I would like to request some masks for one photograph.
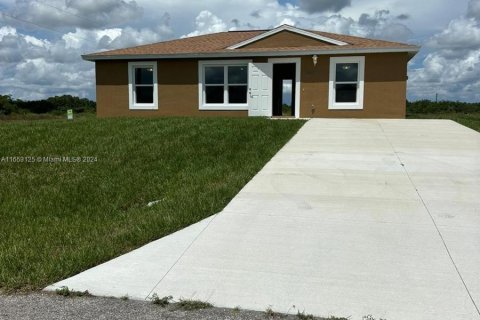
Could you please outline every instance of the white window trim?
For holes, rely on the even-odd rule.
[[[158,110],[158,92],[157,69],[157,61],[139,61],[137,62],[128,62],[129,96],[129,110]],[[144,67],[153,68],[153,103],[135,103],[135,93],[134,89],[135,85],[135,74],[134,69],[140,67]]]
[[[328,108],[330,109],[347,110],[364,109],[364,84],[365,62],[365,56],[350,56],[348,57],[334,57],[330,58],[329,83],[329,103]],[[357,101],[354,103],[339,103],[335,102],[336,98],[335,84],[336,80],[336,63],[358,63],[358,76],[357,97]]]
[[[199,110],[248,110],[248,102],[243,104],[229,104],[225,91],[224,92],[224,99],[225,103],[221,104],[209,104],[205,103],[205,81],[204,66],[225,66],[246,65],[248,71],[248,63],[252,61],[251,59],[246,59],[244,60],[204,60],[198,62],[198,84],[199,94],[198,92],[199,100]],[[247,74],[247,89],[248,87],[248,76]]]

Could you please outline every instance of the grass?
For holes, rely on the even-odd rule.
[[[173,310],[179,310],[190,311],[204,309],[212,308],[214,307],[211,303],[199,300],[189,299],[181,299],[177,302],[173,302],[173,296],[167,296],[160,298],[155,292],[151,298],[152,303],[161,307],[165,308],[171,305],[173,306]]]
[[[413,113],[407,115],[407,119],[449,119],[457,122],[472,129],[480,132],[480,112],[461,113],[459,112],[446,112],[444,113]]]
[[[204,309],[213,308],[214,306],[210,303],[205,301],[188,299],[180,299],[180,301],[176,303],[175,304],[175,308],[178,309],[188,311]]]
[[[85,117],[78,120],[4,121],[0,125],[0,291],[34,290],[87,269],[189,225],[220,211],[262,167],[303,125],[303,121],[275,121],[251,118],[235,119],[212,118],[116,119],[100,119]],[[90,162],[60,162],[56,157],[67,157],[71,160],[86,156]],[[15,162],[7,157],[26,157],[23,162]],[[151,206],[146,203],[160,201]],[[35,162],[41,156],[42,163]]]
[[[297,313],[297,318],[301,320],[313,320],[316,318],[311,314],[305,313],[305,310],[301,312],[299,310]]]
[[[0,124],[6,121],[10,122],[11,121],[21,121],[42,120],[65,120],[67,115],[66,114],[52,113],[44,113],[40,114],[30,113],[14,113],[16,114],[4,115],[0,114]],[[85,112],[83,113],[75,113],[74,118],[75,120],[87,118],[91,119],[95,118],[95,114],[90,112]]]
[[[273,310],[271,306],[268,306],[265,311],[264,313],[266,318],[272,318],[276,317],[277,313],[273,311]]]
[[[305,311],[300,312],[299,310],[297,313],[297,318],[301,320],[313,320],[315,319],[313,315],[311,314],[306,314]]]
[[[154,293],[151,298],[152,303],[156,305],[158,305],[162,307],[167,307],[171,302],[173,298],[172,296],[166,296],[162,298],[161,298],[156,294],[158,293]]]
[[[89,297],[92,295],[87,291],[77,291],[71,290],[66,286],[62,286],[61,288],[56,290],[56,294],[59,295],[66,297]]]
[[[292,116],[292,109],[291,105],[283,104],[282,107],[282,116]]]

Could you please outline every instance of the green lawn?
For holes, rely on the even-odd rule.
[[[81,271],[187,226],[220,211],[283,145],[294,135],[304,122],[300,121],[273,121],[265,119],[181,118],[149,119],[111,119],[105,120],[87,117],[74,121],[56,120],[0,122],[0,290],[26,290],[37,289]],[[75,161],[77,157],[91,157],[91,162],[66,162],[55,157],[70,157],[69,161]],[[148,207],[147,202],[161,200],[155,206]]]
[[[409,119],[450,119],[455,121],[463,125],[473,129],[480,132],[480,112],[460,113],[451,112],[449,113],[420,113],[408,114],[407,117]]]

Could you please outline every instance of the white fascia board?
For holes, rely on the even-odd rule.
[[[396,53],[403,52],[415,54],[419,51],[420,47],[404,48],[401,47],[397,48],[391,47],[393,48],[366,48],[342,49],[342,48],[327,50],[289,51],[274,51],[252,52],[237,51],[225,52],[201,53],[173,54],[143,55],[106,55],[98,56],[82,55],[82,59],[89,61],[114,60],[126,60],[167,59],[190,59],[217,58],[229,58],[252,57],[279,57],[296,56],[321,55],[352,54],[385,53]]]
[[[227,48],[232,50],[237,49],[252,43],[273,35],[283,31],[289,31],[295,33],[315,39],[337,45],[341,46],[349,44],[347,43],[326,37],[304,30],[291,26],[287,25],[283,25],[276,28],[261,34],[254,37],[233,45]]]

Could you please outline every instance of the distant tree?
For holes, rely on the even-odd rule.
[[[18,108],[13,100],[12,100],[10,95],[0,95],[0,115],[8,115],[12,113],[14,113],[18,111]]]
[[[52,111],[54,109],[52,104],[45,100],[29,101],[17,100],[17,104],[20,108],[25,110],[29,112],[38,114],[45,113]]]
[[[69,109],[73,109],[75,113],[90,112],[94,112],[96,108],[96,104],[95,102],[85,98],[81,98],[69,95],[64,95],[62,96],[56,96],[41,100],[24,101],[20,99],[13,101],[10,96],[1,96],[0,105],[0,114],[7,114],[19,112],[21,111],[39,114],[46,113],[63,113]],[[13,109],[10,104],[14,105]],[[5,104],[5,107],[1,107]]]
[[[463,113],[480,112],[480,103],[471,103],[456,101],[439,101],[437,102],[429,100],[420,100],[412,102],[407,101],[407,114],[424,113],[449,113],[454,112],[459,113]]]
[[[53,105],[54,110],[64,112],[69,109],[73,109],[75,113],[87,112],[91,112],[95,111],[96,103],[92,101],[85,98],[81,98],[68,95],[61,96],[57,96],[51,97],[46,100],[46,101]]]

